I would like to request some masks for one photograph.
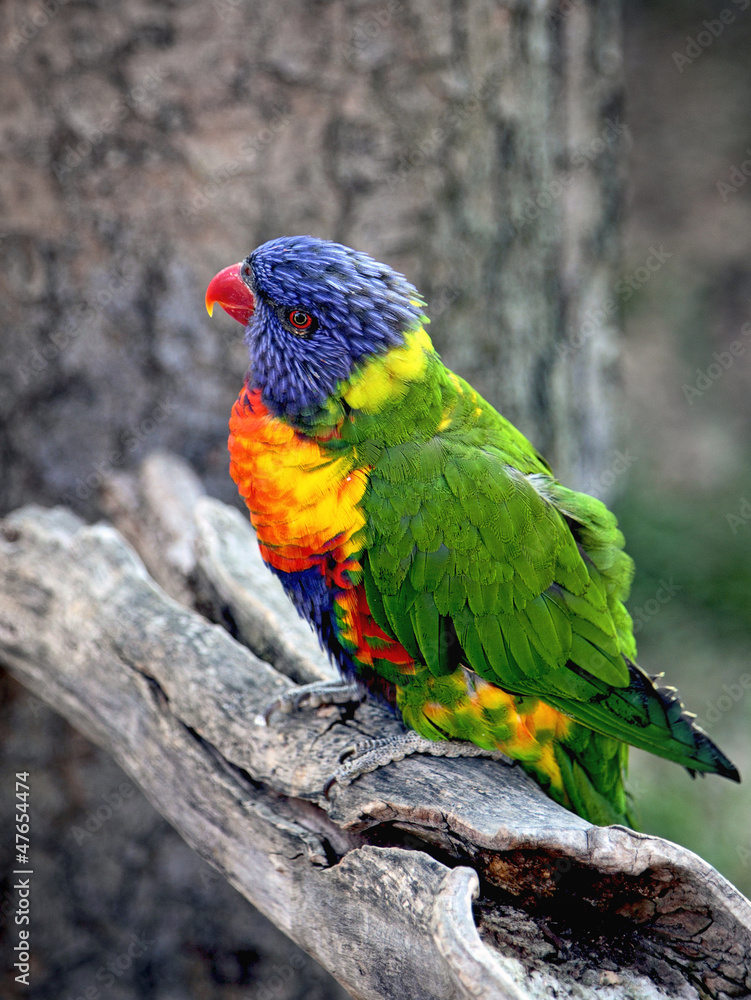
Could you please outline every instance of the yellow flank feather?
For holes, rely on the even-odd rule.
[[[561,795],[567,797],[564,791],[562,777],[559,765],[555,758],[554,749],[554,745],[551,741],[542,745],[540,757],[533,765],[534,770],[539,774],[546,775],[550,780],[550,787]]]
[[[428,738],[470,739],[479,746],[499,750],[511,758],[521,762],[545,781],[561,798],[565,798],[562,776],[554,751],[555,742],[564,740],[572,725],[571,720],[556,709],[534,698],[520,698],[484,681],[470,670],[462,669],[444,677],[435,677],[421,671],[420,677],[407,686],[397,685],[397,703],[407,724]]]
[[[423,376],[429,355],[434,349],[429,335],[420,327],[407,334],[403,345],[373,359],[365,365],[359,373],[352,378],[350,386],[343,396],[349,406],[366,413],[376,413],[389,403],[397,402],[405,395],[409,383],[419,379]]]

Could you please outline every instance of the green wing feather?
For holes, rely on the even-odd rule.
[[[601,735],[642,748],[696,770],[714,771],[737,779],[736,769],[693,722],[671,689],[661,689],[634,663],[636,652],[630,617],[624,606],[634,571],[615,518],[599,500],[562,487],[526,439],[460,380],[450,376],[459,390],[448,426],[422,441],[413,439],[382,448],[372,471],[365,503],[369,531],[364,570],[367,597],[376,621],[436,677],[446,676],[463,662],[486,680],[514,694],[539,698]],[[574,785],[582,778],[572,773]]]

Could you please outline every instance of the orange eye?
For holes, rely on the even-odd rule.
[[[314,323],[313,317],[308,313],[298,309],[288,312],[287,317],[289,324],[296,330],[305,331],[310,330]]]

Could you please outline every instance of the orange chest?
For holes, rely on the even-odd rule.
[[[262,402],[258,391],[250,392],[244,388],[232,410],[228,445],[230,453],[230,472],[249,509],[263,558],[276,569],[286,572],[297,572],[321,564],[330,556],[338,564],[354,557],[361,549],[365,518],[361,504],[367,485],[367,469],[359,468],[353,452],[333,453],[318,441],[301,434],[269,412]]]

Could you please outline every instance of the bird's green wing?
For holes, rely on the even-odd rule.
[[[502,447],[463,442],[460,435],[436,435],[426,442],[411,441],[386,449],[372,471],[366,498],[368,544],[363,566],[367,600],[376,621],[435,676],[447,675],[461,663],[510,693],[538,697],[591,729],[700,770],[733,768],[688,716],[671,690],[660,689],[636,666],[631,621],[623,605],[633,573],[614,516],[596,499],[563,488],[547,473],[518,471]]]

